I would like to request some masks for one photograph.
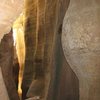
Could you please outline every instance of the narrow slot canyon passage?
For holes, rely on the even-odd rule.
[[[99,28],[100,24],[100,0],[0,0],[0,100],[100,100],[100,58],[100,32]]]
[[[62,31],[63,20],[66,12],[69,5],[69,0],[0,0],[0,100],[79,100],[79,83],[78,79],[75,74],[70,67],[66,60],[64,55],[61,41]]]

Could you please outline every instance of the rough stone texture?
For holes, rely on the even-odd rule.
[[[3,75],[3,77],[7,90],[10,100],[19,100],[18,93],[17,94],[15,83],[13,77],[13,43],[12,32],[11,32],[8,34],[4,35],[3,39],[1,40],[0,47],[0,65]]]
[[[100,100],[100,61],[100,28],[99,30],[100,22],[100,1],[98,0],[80,0],[74,1],[76,0],[71,0],[70,3],[68,10],[65,17],[63,27],[62,40],[63,48],[66,58],[74,72],[75,72],[79,79],[80,87],[80,100]]]

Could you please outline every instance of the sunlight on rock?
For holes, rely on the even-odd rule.
[[[19,18],[15,21],[13,27],[13,31],[14,45],[16,47],[17,57],[18,55],[18,60],[20,67],[19,78],[19,82],[18,91],[20,95],[22,92],[21,87],[22,79],[23,69],[25,57],[25,49],[24,36],[23,24],[23,20],[24,18],[22,13]]]

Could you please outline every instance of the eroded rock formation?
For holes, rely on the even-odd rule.
[[[22,87],[24,92],[25,92],[24,89],[28,89],[32,81],[32,86],[36,85],[37,87],[36,89],[32,88],[28,91],[28,95],[30,94],[29,91],[35,91],[33,92],[35,93],[31,92],[34,97],[34,94],[36,94],[36,90],[41,91],[41,89],[38,90],[39,86],[40,87],[44,87],[44,89],[42,88],[42,92],[41,92],[37,95],[43,95],[40,93],[43,93],[45,88],[47,94],[48,89],[46,88],[49,86],[50,76],[50,67],[51,57],[53,52],[53,48],[55,37],[55,35],[57,31],[59,26],[62,22],[63,16],[65,15],[61,14],[63,15],[59,18],[60,19],[58,24],[58,18],[58,17],[61,5],[63,1],[56,1],[58,0],[52,1],[52,0],[50,1],[46,0],[48,1],[43,0],[42,2],[37,0],[29,1],[26,0],[26,13],[25,30],[25,38],[26,50],[25,67],[23,81]],[[68,3],[67,2],[69,1],[65,1],[65,7]],[[38,82],[40,81],[40,83],[38,86]],[[67,10],[65,9],[67,8],[63,9],[65,11]],[[41,85],[43,86],[40,86]]]
[[[4,35],[3,39],[1,40],[0,47],[0,65],[2,72],[3,76],[2,74],[4,81],[5,84],[9,97],[10,100],[19,100],[18,94],[16,88],[16,87],[13,76],[13,52],[14,50],[13,45],[13,41],[12,32],[11,32],[8,34]]]
[[[69,0],[25,0],[25,20],[24,24],[25,28],[25,47],[26,51],[25,62],[24,73],[23,77],[22,90],[23,90],[22,99],[25,100],[27,97],[28,99],[35,98],[40,98],[40,100],[62,100],[60,99],[67,100],[65,99],[71,100],[74,98],[74,100],[77,100],[78,96],[76,96],[76,94],[75,87],[71,88],[72,85],[77,87],[78,82],[77,79],[70,68],[65,59],[62,50],[61,41],[62,22],[69,3]],[[0,63],[3,74],[3,76],[5,84],[10,100],[19,100],[19,99],[14,81],[12,72],[13,52],[13,47],[12,34],[7,34],[2,41],[1,44],[0,51],[1,57],[0,61],[3,63]],[[15,13],[16,11],[11,8],[10,12],[14,12],[14,14],[12,13],[10,18],[6,17],[10,20]],[[60,90],[63,91],[63,94],[60,94]],[[15,5],[21,4],[17,2]],[[11,26],[7,24],[8,27],[12,27]],[[71,82],[70,89],[69,86],[68,86]],[[73,83],[73,79],[75,83],[74,85]],[[68,84],[67,80],[70,81]],[[63,79],[65,78],[65,75],[67,79]],[[73,96],[75,93],[75,98]],[[17,9],[20,11],[22,10]],[[72,77],[72,80],[68,80],[71,79]],[[12,2],[13,4],[13,0],[12,0]],[[18,1],[21,2],[23,1]],[[5,2],[8,3],[10,2]],[[69,75],[68,77],[66,76]],[[69,92],[67,91],[70,90]]]
[[[25,3],[25,23],[24,21],[25,25],[25,46],[26,50],[24,51],[26,51],[25,58],[25,64],[23,76],[22,89],[23,93],[22,94],[23,99],[27,98],[26,97],[26,94],[32,81],[34,78],[35,73],[34,58],[36,50],[37,34],[36,30],[37,30],[36,26],[37,28],[37,4],[36,0],[26,0]]]
[[[52,90],[56,89],[56,90],[60,87],[54,85],[58,83],[57,82],[56,79],[57,73],[54,71],[57,70],[58,64],[61,68],[61,66],[67,66],[65,59],[64,62],[61,59],[61,62],[59,61],[60,63],[56,64],[58,59],[56,59],[57,55],[56,51],[62,55],[60,55],[64,60],[64,56],[62,52],[60,38],[62,36],[57,34],[61,34],[61,30],[63,18],[67,9],[69,2],[69,0],[30,0],[26,0],[25,5],[26,9],[25,10],[25,44],[26,52],[25,63],[23,81],[22,85],[23,95],[23,99],[28,98],[35,98],[35,96],[40,98],[40,100],[47,100],[47,94],[48,96],[48,91],[52,91],[51,96],[55,96],[55,94]],[[48,98],[48,99],[53,100],[59,99],[55,97]],[[49,88],[50,84],[54,84],[50,87],[52,87],[54,88],[50,90]],[[61,51],[57,50],[58,49],[56,48],[61,49]],[[71,76],[73,72],[69,69],[71,72]],[[58,43],[60,47],[61,48],[58,48]],[[65,63],[65,65],[61,64],[62,63]],[[51,79],[52,76],[52,81]],[[71,100],[70,98],[69,100]]]
[[[99,30],[100,22],[100,1],[98,0],[71,0],[70,3],[69,7],[64,20],[63,30],[62,37],[62,42],[64,51],[66,58],[69,63],[71,67],[79,78],[80,90],[80,100],[100,100],[100,61],[100,28]]]

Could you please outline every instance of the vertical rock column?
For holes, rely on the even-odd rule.
[[[52,60],[55,48],[53,47],[57,44],[54,42],[58,42],[56,40],[59,28],[60,28],[63,20],[63,18],[67,9],[69,1],[67,0],[43,0],[45,1],[38,0],[38,29],[37,46],[36,53],[34,58],[35,74],[35,78],[34,78],[29,90],[27,94],[27,96],[31,97],[38,96],[39,96],[41,100],[47,100],[47,97],[49,90],[50,81],[52,81],[51,78],[51,70],[55,70],[56,69],[52,67]],[[56,67],[58,66],[53,66]],[[61,12],[62,10],[62,14]]]
[[[22,87],[24,96],[25,97],[27,92],[27,98],[28,97],[30,98],[36,96],[42,97],[40,99],[46,100],[47,98],[47,94],[48,94],[51,77],[51,69],[53,68],[52,65],[52,58],[54,50],[55,41],[56,35],[58,32],[59,27],[61,26],[64,15],[68,6],[68,2],[70,1],[65,0],[64,3],[65,3],[64,8],[59,4],[63,4],[63,1],[61,0],[32,0],[30,1],[26,0],[26,8],[25,13],[26,17],[25,22],[25,38],[26,50],[25,65],[23,81]],[[64,10],[60,17],[60,11],[61,9]],[[27,91],[27,89],[28,90],[28,94]],[[30,84],[31,82],[31,86]],[[25,92],[26,90],[26,94]]]
[[[29,98],[32,97],[39,97],[40,99],[43,98],[45,93],[44,94],[45,88],[45,84],[46,86],[45,79],[44,75],[45,75],[44,71],[46,67],[45,68],[44,61],[44,54],[45,38],[45,23],[44,25],[45,21],[45,4],[46,6],[45,0],[38,0],[37,5],[38,9],[37,7],[37,16],[38,14],[37,19],[37,38],[36,36],[37,40],[37,45],[36,52],[34,58],[34,69],[35,67],[34,72],[35,73],[34,76],[32,83],[27,94],[27,95]]]
[[[34,56],[36,51],[37,41],[37,0],[25,0],[25,24],[24,22],[25,30],[24,29],[25,37],[25,47],[26,51],[25,49],[26,53],[25,58],[25,63],[23,76],[22,89],[23,93],[22,91],[22,96],[23,100],[27,97],[26,96],[27,90],[28,90],[34,76],[35,71],[34,62]]]
[[[16,87],[13,76],[13,59],[14,61],[13,56],[14,56],[13,52],[14,50],[13,45],[13,41],[12,32],[8,33],[10,34],[5,34],[2,40],[1,39],[0,48],[0,65],[3,75],[4,80],[6,87],[9,97],[10,100],[19,100],[18,94],[16,88]]]

